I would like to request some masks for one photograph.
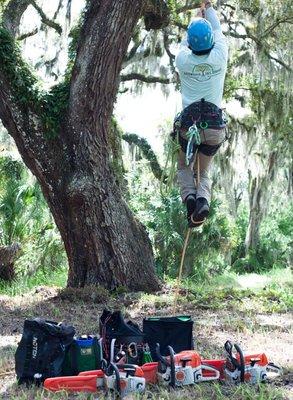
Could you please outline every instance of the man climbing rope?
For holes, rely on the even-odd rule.
[[[181,197],[187,208],[188,227],[196,227],[202,224],[209,214],[209,206],[211,194],[211,185],[208,174],[213,157],[225,139],[225,122],[222,115],[221,105],[225,75],[227,70],[228,48],[227,40],[223,34],[218,16],[210,1],[206,0],[201,7],[199,17],[192,21],[188,27],[186,39],[182,41],[179,52],[176,58],[176,66],[180,76],[183,110],[174,123],[174,132],[177,137],[181,148],[179,152],[177,177],[181,192]],[[194,171],[195,158],[197,166]]]

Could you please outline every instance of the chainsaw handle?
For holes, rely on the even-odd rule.
[[[276,365],[272,362],[269,362],[267,366],[267,371],[271,371],[277,373],[275,374],[281,375],[283,372],[282,368]]]
[[[163,356],[161,354],[160,349],[160,345],[158,342],[156,345],[156,354],[159,360],[164,366],[169,367],[171,366],[169,361]]]
[[[121,394],[120,374],[118,367],[112,362],[110,362],[106,372],[104,373],[108,376],[112,375],[113,373],[115,374],[116,382],[116,389],[119,395]]]
[[[125,372],[126,372],[127,376],[135,376],[136,371],[137,369],[135,365],[131,364],[117,364],[118,369],[119,371],[122,370]]]
[[[244,379],[245,371],[245,359],[242,351],[239,345],[234,343],[234,347],[236,351],[239,355],[240,362],[239,363],[237,359],[233,354],[233,344],[229,340],[225,343],[224,347],[233,366],[240,371],[240,381],[244,383],[245,377]]]
[[[235,343],[234,345],[235,349],[239,355],[240,359],[239,367],[240,371],[240,381],[243,383],[245,380],[245,359],[242,350],[239,345]]]
[[[170,356],[170,386],[174,388],[175,386],[175,353],[172,347],[170,346],[168,346],[168,348]]]
[[[233,344],[229,340],[225,343],[224,347],[233,366],[238,369],[240,368],[240,364],[236,358],[234,357],[233,352]],[[236,347],[235,348],[236,350]]]

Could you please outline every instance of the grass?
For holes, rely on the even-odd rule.
[[[191,279],[183,282],[179,297],[178,312],[192,315],[194,322],[194,332],[197,350],[205,357],[221,357],[223,353],[223,343],[228,339],[239,342],[246,351],[265,351],[270,359],[283,367],[285,373],[284,377],[274,383],[255,386],[247,385],[233,386],[205,383],[175,391],[160,387],[149,388],[143,396],[132,396],[127,399],[138,400],[154,399],[159,400],[195,399],[202,400],[289,400],[292,396],[292,387],[288,383],[292,377],[292,362],[290,354],[292,343],[290,332],[292,321],[289,312],[292,308],[292,272],[288,270],[276,270],[267,274],[259,275],[252,274],[240,275],[227,273],[204,282],[195,282]],[[104,304],[113,309],[120,308],[134,321],[140,322],[145,315],[170,315],[172,311],[175,281],[169,281],[163,294],[123,293],[112,295],[107,299],[108,293],[101,294],[97,287],[99,296],[93,300],[93,290],[77,292],[64,289],[66,282],[66,268],[46,275],[40,271],[33,277],[16,281],[11,286],[5,285],[0,286],[0,294],[5,294],[0,305],[0,398],[14,400],[48,399],[57,400],[75,399],[104,400],[103,394],[84,394],[50,393],[40,388],[17,387],[14,375],[7,375],[14,367],[14,355],[21,332],[24,318],[41,316],[58,321],[62,320],[73,324],[77,329],[78,334],[87,333],[98,333],[98,317],[101,313]],[[38,290],[34,286],[42,286]]]
[[[5,295],[11,296],[15,296],[23,294],[28,292],[34,288],[38,286],[50,286],[65,287],[67,279],[67,273],[68,271],[66,267],[54,270],[49,273],[42,270],[38,270],[34,275],[30,276],[21,276],[11,283],[1,282],[0,280],[0,294]]]
[[[174,389],[153,387],[148,389],[144,394],[127,396],[127,400],[189,400],[193,399],[202,400],[276,400],[290,400],[290,392],[275,387],[269,384],[263,384],[252,386],[247,384],[236,386],[224,386],[216,383],[206,384],[207,383],[189,387]],[[65,392],[55,393],[51,393],[43,389],[33,388],[27,389],[22,387],[18,388],[15,384],[14,393],[8,398],[11,400],[28,400],[32,399],[37,400],[45,399],[56,400],[76,399],[83,400],[107,400],[117,398],[112,394],[107,396],[94,394],[88,394],[82,393],[73,395]]]
[[[207,281],[203,282],[196,282],[191,279],[186,280],[182,282],[178,303],[183,306],[187,304],[192,307],[215,310],[224,310],[228,308],[236,311],[249,313],[257,309],[259,312],[268,313],[281,312],[285,313],[293,310],[293,281],[292,270],[274,270],[269,273],[260,275],[254,274],[239,275],[232,273],[225,273],[219,276],[214,277]],[[146,307],[150,304],[154,304],[158,308],[163,308],[172,305],[173,299],[167,292],[165,295],[146,294],[141,297],[141,305]],[[169,285],[174,287],[176,281],[169,281]]]
[[[291,269],[277,269],[264,274],[250,274],[238,275],[232,272],[227,272],[221,275],[212,277],[206,281],[200,282],[193,278],[185,279],[182,284],[184,288],[184,294],[180,296],[179,301],[182,304],[187,303],[197,307],[208,309],[224,309],[227,307],[249,312],[257,306],[259,312],[285,312],[293,310],[293,277]],[[4,294],[10,296],[20,295],[28,292],[37,286],[56,286],[62,288],[66,287],[67,275],[67,268],[65,267],[46,273],[42,270],[38,270],[33,276],[20,277],[11,284],[0,282],[0,294]],[[154,302],[157,308],[162,308],[172,304],[173,299],[167,292],[166,295],[161,295],[146,294],[142,296],[141,302],[146,304]],[[173,280],[168,280],[169,286],[174,286],[177,282]]]

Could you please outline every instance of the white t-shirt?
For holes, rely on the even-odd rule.
[[[226,39],[222,32],[219,19],[214,9],[211,7],[206,10],[206,18],[211,24],[214,32],[215,44],[209,54],[200,56],[195,55],[188,47],[187,40],[183,40],[180,46],[180,49],[175,61],[179,73],[181,84],[182,103],[184,108],[194,102],[199,101],[203,98],[207,101],[212,103],[220,107],[222,101],[225,76],[227,68],[228,54],[228,44]]]

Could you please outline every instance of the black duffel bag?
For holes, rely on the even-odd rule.
[[[75,332],[74,327],[65,325],[61,323],[58,323],[37,318],[35,319],[26,319],[24,323],[23,335],[16,351],[15,358],[15,368],[18,381],[19,384],[26,383],[32,383],[39,384],[45,380],[46,378],[60,376],[62,375],[62,365],[64,361],[66,350],[73,340]]]

